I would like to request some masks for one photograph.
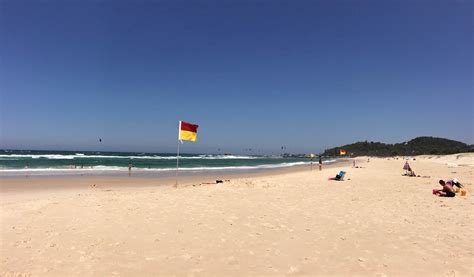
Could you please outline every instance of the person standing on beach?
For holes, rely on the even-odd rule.
[[[322,168],[322,158],[320,154],[319,157],[319,162],[318,160],[319,165],[319,169],[321,172]]]
[[[28,169],[29,167],[29,162],[26,162],[25,167],[25,169]],[[25,175],[26,179],[28,177],[28,173],[26,171]]]
[[[131,170],[133,166],[133,163],[132,165],[131,160],[128,164],[128,173],[130,177],[131,175]]]

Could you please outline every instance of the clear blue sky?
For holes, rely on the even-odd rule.
[[[1,0],[0,5],[0,125],[0,148],[141,151],[172,152],[176,149],[178,119],[200,124],[198,142],[183,145],[184,152],[241,152],[245,148],[259,149],[266,153],[279,151],[285,145],[288,152],[316,152],[325,148],[362,140],[389,142],[402,142],[422,135],[446,137],[473,144],[473,1],[175,1],[39,1]]]

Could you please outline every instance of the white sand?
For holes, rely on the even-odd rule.
[[[155,180],[127,179],[43,179],[39,180],[25,179],[13,180],[1,179],[1,205],[0,276],[23,274],[50,276],[175,275],[227,276],[258,275],[303,275],[474,276],[474,197],[473,182],[474,154],[464,154],[460,159],[457,155],[437,157],[423,156],[409,162],[417,174],[432,178],[401,177],[404,160],[370,158],[370,163],[366,163],[367,158],[359,158],[356,164],[365,168],[344,167],[247,178],[233,178],[230,183],[180,188],[150,186]],[[439,188],[438,179],[456,177],[466,186],[468,193],[466,197],[440,198],[431,194],[431,188]],[[50,186],[46,189],[33,189],[27,186],[11,189],[19,183],[52,183],[69,186],[74,183],[80,184],[70,189],[62,189],[58,186]],[[335,175],[341,168],[348,172],[345,182],[328,181],[327,177]],[[89,187],[94,182],[97,187]]]

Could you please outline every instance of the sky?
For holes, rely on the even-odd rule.
[[[183,143],[181,151],[191,153],[244,152],[251,147],[254,154],[279,152],[284,145],[286,153],[319,152],[327,148],[360,141],[403,142],[419,136],[434,136],[474,143],[473,104],[473,1],[467,1],[225,1],[46,1],[0,0],[0,149],[25,149],[172,152],[176,151],[179,119],[199,125],[197,143]]]

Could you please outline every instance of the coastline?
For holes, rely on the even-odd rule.
[[[206,158],[193,157],[192,162],[194,166],[190,164],[183,165],[180,162],[179,173],[180,176],[191,176],[214,175],[230,174],[230,175],[254,173],[303,166],[310,166],[312,161],[306,159],[262,158],[248,156],[245,158],[225,158],[213,156]],[[0,178],[20,177],[63,176],[101,176],[120,177],[128,176],[130,168],[126,166],[114,166],[103,165],[109,163],[104,160],[96,160],[100,165],[82,167],[58,165],[59,164],[43,167],[28,167],[28,162],[22,161],[26,163],[25,167],[7,167],[10,166],[19,166],[10,160],[5,160],[3,166],[0,165]],[[134,176],[151,177],[156,178],[176,176],[176,160],[170,163],[168,157],[166,157],[166,164],[154,165],[152,168],[150,163],[145,168],[143,163],[136,167],[131,160],[130,163],[132,166],[131,171]],[[323,160],[323,166],[337,162],[341,158],[335,158],[327,160]],[[57,160],[40,160],[41,163],[50,162],[57,163]],[[165,157],[159,156],[155,158],[159,161]],[[317,160],[312,162],[317,165]],[[64,155],[58,158],[63,159]]]
[[[136,174],[132,171],[131,177],[126,173],[119,175],[101,175],[97,176],[89,175],[47,175],[25,176],[0,176],[0,192],[23,192],[28,190],[73,189],[87,189],[94,185],[104,187],[145,187],[174,186],[176,182],[176,176],[150,175]],[[222,171],[222,174],[207,174],[207,172],[195,175],[182,175],[178,176],[178,182],[180,187],[196,185],[206,182],[211,182],[217,180],[228,180],[244,178],[252,178],[274,176],[285,174],[300,172],[311,171],[311,165],[299,165],[294,166],[270,169],[263,169],[250,172],[235,171],[231,172]],[[351,165],[349,159],[342,158],[334,162],[323,165],[323,169],[329,169]],[[319,170],[317,163],[314,163],[312,170]]]
[[[33,176],[50,176],[54,175],[65,176],[75,175],[80,176],[127,176],[131,167],[134,175],[152,177],[175,176],[177,157],[168,153],[105,152],[47,151],[24,151],[18,150],[10,151],[0,150],[0,177]],[[259,172],[265,170],[283,168],[301,165],[310,165],[310,159],[302,156],[297,157],[275,156],[243,155],[201,154],[183,154],[179,160],[180,175],[184,176],[199,175],[217,175],[225,173],[239,174]],[[323,163],[331,163],[338,160],[334,159],[323,159]]]

